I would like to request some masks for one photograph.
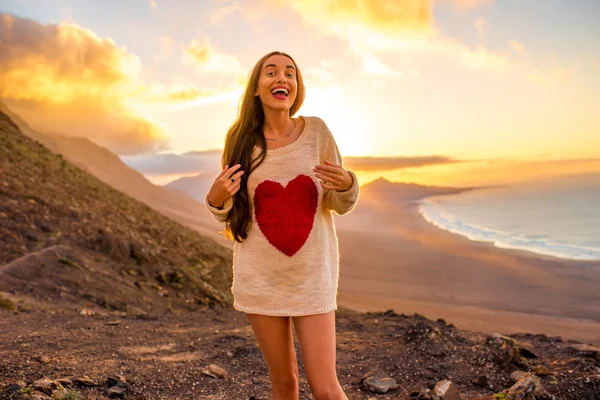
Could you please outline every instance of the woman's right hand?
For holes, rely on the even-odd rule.
[[[235,194],[240,189],[241,177],[245,172],[241,170],[236,172],[241,166],[239,163],[229,168],[227,165],[220,174],[216,178],[207,196],[207,199],[212,206],[219,208],[223,208],[225,202]]]

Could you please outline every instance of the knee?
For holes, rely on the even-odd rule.
[[[297,374],[292,374],[287,376],[274,378],[271,383],[273,387],[273,392],[277,393],[281,395],[288,395],[298,393],[299,387],[299,380]]]
[[[311,389],[312,393],[316,400],[340,400],[345,399],[341,386],[337,383],[334,385],[332,385],[317,387],[313,390]]]

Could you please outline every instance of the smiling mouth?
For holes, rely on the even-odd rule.
[[[271,91],[271,92],[273,96],[277,99],[287,99],[289,95],[289,91],[285,88],[276,88]]]

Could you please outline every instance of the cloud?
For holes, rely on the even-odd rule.
[[[54,132],[74,136],[84,136],[118,154],[132,154],[156,151],[167,147],[169,140],[162,125],[146,112],[148,103],[161,103],[171,106],[195,106],[201,104],[228,101],[235,96],[239,97],[238,79],[228,88],[198,90],[193,84],[166,85],[155,82],[143,82],[140,77],[142,66],[139,57],[117,46],[111,38],[99,38],[93,31],[71,23],[43,24],[7,13],[0,13],[0,98],[16,113],[35,129],[42,132]],[[172,45],[173,39],[163,38],[164,44]]]
[[[463,162],[459,160],[455,160],[448,157],[440,156],[424,156],[420,157],[344,157],[344,167],[353,170],[366,172],[375,171],[386,171],[407,168],[421,167],[435,165],[453,164]]]
[[[220,164],[222,153],[222,149],[201,151],[192,151],[180,154],[167,153],[161,154],[133,156],[121,156],[124,162],[144,174],[156,176],[170,176],[209,173],[220,170]],[[344,157],[344,167],[354,171],[370,172],[375,171],[387,171],[408,168],[415,168],[436,165],[455,164],[463,161],[441,156],[423,156],[421,157]]]
[[[243,12],[245,11],[242,6],[238,1],[235,1],[231,4],[217,9],[211,13],[210,20],[211,25],[216,26],[227,16],[235,12]]]
[[[142,65],[138,57],[116,46],[110,38],[100,38],[92,32],[77,25],[65,23],[43,25],[29,19],[22,18],[6,13],[0,13],[0,95],[10,107],[33,127],[43,132],[58,132],[70,135],[85,136],[118,153],[131,153],[142,152],[164,147],[167,139],[160,125],[137,112],[124,99],[144,89],[138,78]]]
[[[484,18],[483,17],[479,17],[474,24],[474,27],[478,32],[483,34],[485,30],[487,24]]]
[[[517,52],[521,54],[525,54],[526,52],[524,45],[517,41],[512,40],[508,42],[510,48]]]
[[[154,10],[157,8],[157,4],[155,0],[149,0],[149,4],[151,9]]]
[[[122,161],[137,170],[141,173],[156,176],[166,176],[190,174],[211,172],[220,170],[220,162],[223,150],[217,149],[216,150],[198,151],[192,151],[180,154],[174,154],[170,153],[134,156],[125,156],[121,157]]]
[[[546,85],[558,84],[562,83],[567,82],[572,78],[573,74],[573,69],[569,67],[560,66],[558,67],[553,67],[549,69],[545,70],[537,70],[529,74],[529,78],[534,82],[539,84]]]
[[[173,54],[173,50],[175,43],[175,39],[170,36],[164,36],[159,38],[159,46],[160,52],[156,57],[155,55],[155,60],[160,62],[168,60]]]
[[[207,73],[230,74],[236,75],[245,74],[245,71],[236,56],[224,54],[216,50],[210,43],[209,38],[205,37],[201,40],[193,40],[186,46],[182,46],[183,55],[182,56],[182,62],[186,65],[195,66],[199,72]]]
[[[325,2],[318,0],[295,1],[291,0],[271,0],[287,6],[296,12],[308,23],[317,27],[325,32],[339,37],[345,40],[353,54],[363,60],[364,70],[388,77],[401,77],[405,74],[397,68],[382,61],[383,55],[401,55],[415,52],[436,54],[453,58],[469,69],[494,69],[503,67],[508,63],[502,56],[480,46],[473,49],[459,42],[442,37],[437,30],[433,16],[433,3],[429,0],[406,0],[393,2],[382,0],[365,1],[355,0],[332,0]],[[471,7],[482,2],[476,0],[450,1],[462,7]]]

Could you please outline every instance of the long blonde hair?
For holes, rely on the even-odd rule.
[[[297,96],[290,110],[290,118],[298,111],[304,101],[305,89],[301,73],[292,57],[285,53],[278,51],[273,51],[263,56],[255,65],[250,73],[248,82],[241,99],[241,106],[236,119],[227,132],[222,160],[222,168],[239,164],[244,173],[241,177],[241,185],[239,190],[233,197],[233,206],[226,219],[226,227],[223,233],[238,242],[242,242],[246,238],[252,223],[252,219],[247,182],[250,175],[266,158],[266,140],[263,134],[262,129],[265,119],[261,100],[255,93],[258,87],[259,78],[265,61],[273,55],[280,55],[290,58],[296,68],[297,90]],[[252,154],[255,146],[257,146],[262,150],[253,161]]]

